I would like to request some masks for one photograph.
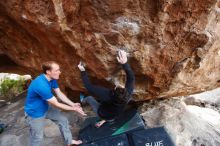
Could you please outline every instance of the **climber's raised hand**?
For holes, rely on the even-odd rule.
[[[124,64],[127,63],[127,53],[123,50],[119,50],[118,53],[117,59],[120,64]]]
[[[81,71],[85,71],[85,68],[82,62],[80,60],[80,63],[78,65],[79,70]]]

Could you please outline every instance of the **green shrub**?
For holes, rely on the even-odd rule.
[[[17,79],[19,80],[15,80],[8,78],[4,78],[0,86],[0,95],[6,98],[6,99],[10,99],[10,98],[15,96],[22,92],[24,90],[25,80],[22,78]]]

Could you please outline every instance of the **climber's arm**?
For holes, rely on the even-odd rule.
[[[93,85],[90,81],[87,73],[83,65],[81,64],[79,64],[78,67],[79,68],[81,72],[81,76],[83,83],[85,87],[88,91],[88,92],[94,96],[99,98],[101,101],[105,101],[110,100],[110,95],[109,97],[111,90],[109,89],[104,87]]]
[[[125,87],[130,95],[131,94],[133,93],[133,92],[135,77],[133,72],[130,66],[127,62],[127,53],[125,51],[121,50],[118,53],[118,55],[117,59],[120,64],[122,64],[124,70],[125,70],[127,78],[126,76],[126,80]]]

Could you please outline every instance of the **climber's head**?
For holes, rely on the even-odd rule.
[[[50,79],[57,79],[55,80],[59,79],[59,77],[61,73],[60,68],[58,63],[54,61],[49,61],[44,63],[43,62],[42,67],[43,73]]]
[[[128,99],[128,93],[126,89],[127,88],[124,88],[120,86],[116,86],[114,90],[113,91],[114,96],[115,100],[119,103],[127,103]]]

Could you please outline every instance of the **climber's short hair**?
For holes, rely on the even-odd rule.
[[[42,67],[42,70],[45,75],[46,73],[47,70],[51,70],[52,69],[52,65],[55,64],[60,65],[55,61],[46,61],[48,62],[44,62],[41,67]]]

